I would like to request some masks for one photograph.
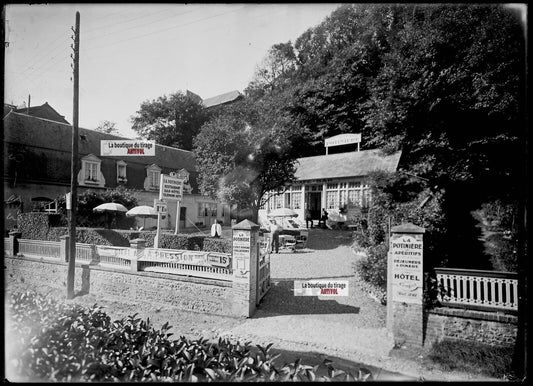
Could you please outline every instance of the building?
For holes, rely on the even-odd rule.
[[[218,106],[227,105],[242,99],[244,98],[243,94],[236,90],[234,90],[229,92],[222,94],[209,98],[203,100],[204,107],[208,108],[212,108]]]
[[[217,218],[226,224],[230,223],[229,205],[222,204],[201,194],[198,188],[198,173],[192,152],[156,144],[155,156],[131,156],[121,157],[100,155],[100,140],[123,140],[127,138],[83,128],[79,128],[79,172],[77,176],[79,195],[84,191],[103,191],[121,186],[134,190],[139,205],[152,206],[159,195],[160,173],[177,175],[185,179],[183,199],[181,205],[179,227],[210,226]],[[72,125],[15,112],[11,110],[4,118],[4,210],[11,217],[4,222],[7,229],[13,225],[17,211],[46,210],[53,210],[53,201],[58,197],[70,191]],[[168,202],[168,215],[163,222],[162,228],[174,228],[177,206],[176,202]],[[155,221],[146,219],[147,226],[155,225]]]
[[[315,156],[297,159],[296,181],[281,193],[271,192],[272,196],[260,210],[259,216],[263,218],[272,210],[280,208],[289,208],[298,213],[298,219],[305,221],[304,214],[305,208],[309,209],[314,220],[319,220],[322,208],[329,212],[338,213],[340,207],[348,214],[348,218],[368,205],[371,199],[371,191],[364,181],[365,177],[372,171],[378,171],[393,172],[397,170],[400,159],[401,151],[388,155],[384,154],[378,149],[373,149]],[[326,147],[353,143],[352,134],[343,134],[326,140]]]
[[[17,107],[13,105],[4,104],[4,117],[11,111],[45,119],[62,123],[66,124],[70,124],[63,115],[59,114],[55,109],[46,102],[43,105],[30,107]]]

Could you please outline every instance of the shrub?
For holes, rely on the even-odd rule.
[[[228,253],[232,253],[232,240],[226,239],[206,237],[203,243],[203,250],[206,251],[213,252]]]
[[[445,370],[457,370],[475,373],[482,373],[489,376],[500,378],[507,376],[512,373],[512,369],[513,347],[497,347],[477,342],[470,342],[450,340],[444,340],[433,345],[430,352],[428,358]]]
[[[361,278],[369,283],[386,291],[387,277],[387,260],[388,246],[384,243],[367,248],[367,255],[356,262],[356,268]]]
[[[28,239],[39,240],[47,240],[47,234],[49,226],[49,221],[47,213],[37,212],[30,212],[28,213],[20,213],[17,218],[17,224],[22,238]]]
[[[148,320],[144,321],[134,315],[111,322],[110,318],[95,305],[88,309],[74,304],[61,304],[31,292],[13,295],[9,308],[12,321],[9,332],[15,341],[15,351],[10,353],[12,371],[23,381],[44,381],[48,382],[83,381],[103,382],[108,381],[176,381],[264,381],[365,380],[371,377],[369,370],[361,369],[356,375],[335,369],[331,361],[325,360],[323,364],[328,370],[328,376],[316,377],[318,366],[313,367],[302,364],[300,360],[279,368],[275,364],[276,357],[270,354],[271,344],[265,347],[258,345],[254,348],[249,343],[233,343],[226,339],[219,339],[217,344],[206,339],[190,340],[182,336],[176,340],[171,340],[170,326],[166,323],[157,331]]]

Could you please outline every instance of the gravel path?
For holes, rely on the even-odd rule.
[[[418,354],[392,355],[393,341],[385,329],[386,307],[370,297],[364,292],[355,279],[353,264],[357,256],[350,247],[352,241],[350,231],[311,229],[307,249],[291,253],[271,254],[271,287],[252,318],[235,318],[189,312],[148,304],[133,304],[85,295],[69,301],[89,305],[98,304],[115,320],[135,313],[144,320],[149,317],[155,328],[159,328],[166,322],[170,323],[174,337],[185,336],[191,339],[203,337],[214,340],[223,337],[265,345],[272,342],[275,349],[293,353],[293,361],[296,355],[321,357],[325,354],[368,366],[374,374],[383,373],[377,380],[407,380],[385,371],[404,374],[412,380],[419,379],[445,381],[494,381],[495,379],[457,372],[443,372],[436,369],[429,369],[422,363],[427,363]],[[327,279],[349,281],[349,297],[293,296],[294,279]],[[55,293],[57,297],[64,299],[64,293]],[[24,289],[17,285],[9,290]]]

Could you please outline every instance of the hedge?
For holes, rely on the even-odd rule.
[[[210,342],[206,339],[190,340],[183,336],[175,340],[171,339],[170,327],[167,322],[159,329],[155,329],[148,318],[145,322],[135,315],[113,321],[97,304],[89,308],[69,303],[60,303],[48,297],[30,291],[13,294],[8,304],[10,321],[7,332],[11,338],[11,344],[8,349],[7,355],[11,381],[34,382],[134,382],[144,381],[157,382],[194,382],[223,381],[232,382],[255,381],[356,381],[372,380],[371,373],[362,367],[355,373],[334,369],[332,361],[325,359],[321,365],[314,366],[304,365],[299,358],[293,363],[277,366],[275,360],[279,355],[270,354],[271,344],[264,347],[257,345],[255,349],[249,342],[243,344],[226,339]],[[317,371],[323,365],[328,376],[317,375]]]

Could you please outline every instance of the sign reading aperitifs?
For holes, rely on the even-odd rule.
[[[101,156],[155,156],[155,141],[137,140],[101,140]]]
[[[405,235],[407,234],[396,235],[392,234],[390,241],[390,247],[389,251],[392,259],[392,299],[399,302],[421,304],[423,296],[423,248],[422,235]]]

